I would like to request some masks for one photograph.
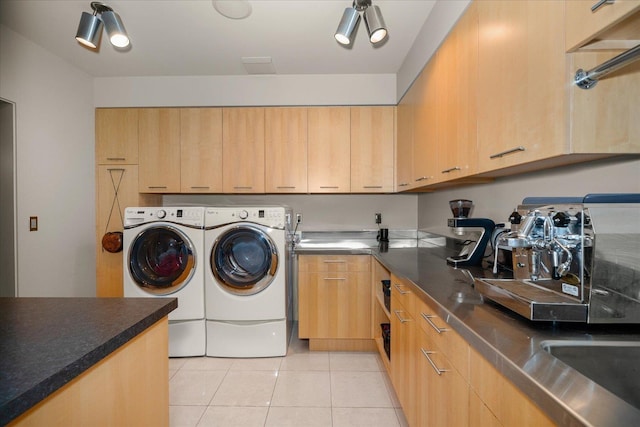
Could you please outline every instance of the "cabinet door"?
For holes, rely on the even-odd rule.
[[[416,323],[409,310],[399,302],[397,289],[392,286],[391,295],[391,341],[390,364],[390,377],[398,398],[402,406],[406,418],[410,426],[417,425],[417,393],[418,381],[416,381],[417,369],[417,328]]]
[[[371,339],[371,304],[372,300],[371,289],[371,276],[370,255],[361,256],[300,256],[298,285],[299,305],[299,337],[304,338],[341,339],[345,338],[356,339]]]
[[[388,193],[393,191],[394,151],[394,107],[351,107],[351,193]]]
[[[128,108],[124,108],[104,109],[100,108],[95,111],[96,164],[138,164],[138,109]]]
[[[310,193],[350,193],[350,107],[315,107],[308,109],[308,188]]]
[[[225,193],[265,193],[265,145],[264,141],[265,131],[265,115],[264,108],[223,108],[223,189]]]
[[[413,171],[413,179],[414,187],[422,187],[432,183],[436,174],[436,164],[438,147],[437,134],[437,119],[439,84],[435,75],[436,60],[434,56],[425,67],[414,84],[417,98],[415,106],[414,126]]]
[[[566,2],[566,51],[572,51],[594,40],[602,39],[602,32],[609,32],[613,26],[615,32],[605,38],[613,40],[621,40],[639,37],[638,21],[639,17],[635,16],[635,21],[630,21],[616,29],[616,24],[620,23],[631,15],[636,14],[640,11],[640,2],[632,0],[617,0],[611,3],[606,3],[595,11],[590,8],[599,0],[572,0]]]
[[[567,79],[564,47],[560,41],[563,37],[563,14],[564,2],[510,1],[487,1],[477,2],[479,22],[478,137],[479,172],[495,170],[561,154],[568,150],[565,137],[567,102],[566,91]]]
[[[222,193],[222,108],[181,108],[180,113],[180,132],[181,193]]]
[[[265,113],[265,180],[267,193],[306,193],[308,188],[307,183],[307,108],[266,108]]]
[[[477,153],[476,149],[477,141],[477,109],[476,96],[478,88],[477,80],[478,68],[478,24],[476,3],[472,3],[442,44],[437,53],[435,77],[438,82],[437,86],[439,103],[436,113],[438,117],[436,125],[438,134],[436,140],[438,144],[435,182],[447,181],[467,176],[475,172]]]
[[[420,344],[416,352],[419,360],[418,365],[418,373],[419,383],[417,395],[421,403],[418,409],[418,425],[425,426],[469,426],[469,387],[467,383],[444,355],[425,334],[420,331],[420,336],[417,340]]]
[[[159,203],[159,195],[141,196],[138,192],[138,165],[98,165],[96,180],[96,297],[123,297],[123,252],[112,253],[103,250],[101,243],[105,231],[123,231],[123,221],[124,209],[129,206],[151,205]],[[118,192],[118,199],[114,200],[116,188]]]
[[[180,110],[176,108],[146,108],[139,110],[139,191],[143,193],[176,193],[180,191]]]
[[[413,188],[413,155],[414,135],[413,137],[414,124],[415,94],[414,96],[413,86],[404,96],[398,105],[397,110],[396,144],[395,183],[395,192],[401,192]]]

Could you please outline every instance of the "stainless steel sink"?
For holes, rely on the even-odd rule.
[[[541,343],[543,349],[555,357],[636,408],[640,408],[640,342],[620,341],[585,341],[549,340]]]

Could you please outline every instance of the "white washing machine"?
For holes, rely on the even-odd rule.
[[[269,357],[286,355],[291,329],[291,315],[292,303],[290,259],[291,253],[287,237],[290,229],[291,211],[288,207],[205,207],[205,252],[208,259],[205,274],[205,286],[207,346],[206,355],[216,357]]]
[[[204,271],[206,264],[204,253],[204,207],[127,207],[124,213],[123,249],[124,297],[148,297],[161,298],[174,297],[178,299],[178,308],[169,314],[169,357],[204,356],[206,348],[206,334],[204,296]]]

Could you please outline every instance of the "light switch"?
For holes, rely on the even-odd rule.
[[[30,218],[29,227],[29,231],[37,231],[38,229],[38,217],[36,216],[31,216]]]

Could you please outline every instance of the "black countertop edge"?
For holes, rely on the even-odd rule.
[[[164,304],[146,316],[103,343],[66,366],[56,373],[46,378],[35,386],[18,395],[0,407],[0,426],[4,426],[14,420],[27,411],[70,382],[117,350],[177,308],[178,304],[177,298],[162,298]]]

